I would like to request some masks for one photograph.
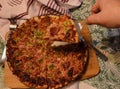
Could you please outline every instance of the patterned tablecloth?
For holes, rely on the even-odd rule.
[[[106,62],[102,61],[99,57],[98,59],[100,67],[100,73],[96,76],[86,80],[82,81],[83,82],[88,84],[96,88],[97,89],[120,89],[120,34],[120,29],[108,29],[104,27],[96,25],[90,25],[89,28],[93,42],[93,44],[105,54],[108,56],[109,60]],[[95,3],[95,0],[83,0],[83,3],[81,7],[73,11],[72,12],[72,13],[76,19],[81,20],[83,20],[87,18],[90,14],[90,10],[91,6]],[[0,89],[9,89],[5,86],[4,81],[4,68],[2,67],[0,67]],[[0,58],[1,58],[2,53],[4,45],[2,38],[0,38]],[[83,87],[82,89],[84,89]]]

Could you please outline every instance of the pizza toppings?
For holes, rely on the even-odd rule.
[[[19,77],[20,81],[27,85],[28,86],[38,88],[49,88],[47,89],[63,87],[64,86],[71,82],[71,80],[75,80],[75,78],[81,74],[84,69],[86,62],[87,55],[87,51],[85,45],[83,45],[83,43],[78,44],[78,43],[73,44],[64,46],[65,47],[59,47],[55,49],[51,48],[51,45],[54,40],[63,41],[73,42],[77,42],[77,35],[75,26],[73,22],[69,17],[65,16],[54,16],[50,15],[48,16],[34,17],[24,23],[11,33],[9,40],[8,38],[7,47],[7,61],[13,73],[14,74]]]
[[[68,61],[63,64],[62,65],[63,69],[65,70],[69,68],[70,66],[70,61]]]

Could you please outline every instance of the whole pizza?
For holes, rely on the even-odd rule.
[[[83,42],[78,42],[78,38],[75,25],[74,24],[73,20],[69,17],[64,15],[58,16],[49,15],[47,16],[42,16],[34,17],[28,20],[24,23],[19,26],[13,31],[11,33],[9,38],[7,42],[7,62],[10,68],[14,75],[16,75],[22,83],[29,87],[47,89],[55,89],[66,86],[68,84],[80,77],[85,69],[85,66],[87,61],[88,53],[87,48]],[[61,46],[56,48],[52,48],[51,45],[55,40],[60,41],[74,42],[75,43],[63,46]]]

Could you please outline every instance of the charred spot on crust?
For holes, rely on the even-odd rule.
[[[78,60],[82,60],[84,57],[81,55],[79,55],[78,58]]]
[[[47,84],[49,87],[51,89],[51,88],[57,86],[55,85],[60,85],[58,84],[60,83],[55,80],[53,80],[47,79]]]
[[[30,77],[31,76],[26,73],[21,73],[20,78],[22,81],[31,81]]]
[[[67,74],[68,74],[69,77],[72,77],[73,75],[74,68],[73,67],[71,68],[70,69]]]
[[[20,74],[21,71],[17,69],[13,71],[13,74],[17,74],[16,75]]]
[[[37,80],[38,85],[44,85],[45,81],[45,78],[41,77],[38,77]]]
[[[36,80],[34,78],[30,78],[30,82],[33,84],[36,84]]]
[[[71,29],[67,31],[65,37],[66,38],[74,38],[74,37],[76,33],[76,31],[75,31]]]
[[[70,30],[68,30],[65,35],[65,38],[69,38],[70,36]]]
[[[51,80],[48,78],[46,79],[47,81],[48,86],[52,85],[51,84]]]
[[[21,62],[19,61],[21,60],[14,60],[14,61],[16,64]]]
[[[54,85],[58,85],[60,83],[54,80],[53,81]]]
[[[62,84],[65,84],[65,78],[63,77],[59,79]]]

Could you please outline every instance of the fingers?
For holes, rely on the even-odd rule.
[[[100,21],[102,13],[102,12],[98,2],[97,2],[92,6],[91,11],[92,14],[87,18],[86,23],[89,24],[100,24],[101,22],[100,23],[101,19]]]
[[[93,14],[87,18],[86,23],[89,24],[101,24],[101,20],[102,22],[101,18],[102,14],[101,16],[101,12],[97,14]]]
[[[109,28],[110,27],[118,27],[114,25],[112,24],[115,24],[110,22],[108,23],[109,20],[104,18],[107,18],[103,16],[105,15],[101,12],[97,14],[94,14],[88,17],[86,21],[87,22],[85,23],[90,25],[95,24],[107,27]],[[119,25],[118,28],[119,27],[120,27]]]
[[[100,8],[101,9],[98,2],[97,2],[92,6],[91,11],[91,13],[94,14],[100,12]]]

